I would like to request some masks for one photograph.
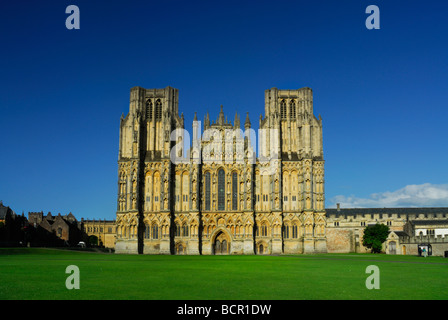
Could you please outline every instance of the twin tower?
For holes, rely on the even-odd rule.
[[[241,128],[239,115],[235,115],[233,124],[224,115],[222,108],[217,119],[210,122],[208,113],[202,125],[195,114],[192,133],[185,130],[183,115],[179,116],[178,107],[178,90],[170,87],[162,89],[146,89],[134,86],[131,90],[129,114],[121,117],[119,143],[116,253],[171,254],[291,254],[326,252],[326,221],[324,201],[324,167],[322,133],[322,120],[313,116],[313,98],[311,89],[281,90],[274,88],[265,91],[265,117],[260,116],[259,129],[253,130],[248,114]]]

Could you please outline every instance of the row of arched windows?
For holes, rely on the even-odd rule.
[[[156,211],[160,210],[161,205],[160,190],[161,177],[159,172],[155,171],[154,173],[148,171],[146,175],[145,190],[145,211]]]
[[[239,181],[237,172],[233,172],[227,182],[224,169],[219,169],[217,176],[216,196],[213,192],[211,172],[207,171],[204,176],[203,196],[204,196],[203,209],[206,211],[217,210],[221,211],[228,210],[238,210],[239,206]],[[298,173],[294,171],[290,175],[286,170],[283,175],[282,184],[282,188],[283,194],[282,199],[284,210],[296,210],[302,205],[299,200],[299,196],[301,192]],[[161,180],[160,173],[156,170],[154,173],[150,172],[146,174],[144,202],[145,211],[156,211],[160,210],[161,204],[160,192],[162,187],[160,186]],[[256,210],[268,210],[270,205],[270,196],[273,186],[270,175],[261,175],[256,172],[255,177],[255,192],[254,197]],[[174,197],[176,211],[188,211],[191,199],[190,180],[188,173],[176,174],[176,189]],[[130,189],[127,176],[121,171],[119,181],[119,188],[118,211],[124,211],[129,209],[128,200],[128,194],[135,191]],[[226,184],[230,184],[228,188],[230,199],[227,198]],[[216,208],[212,208],[213,200],[217,200],[217,204]],[[305,184],[310,184],[308,179]],[[229,202],[228,209],[225,205]]]
[[[159,239],[159,230],[158,225],[155,224],[151,226],[147,225],[145,225],[145,234],[144,238],[147,239]]]
[[[175,236],[182,236],[186,237],[189,236],[189,226],[185,224],[181,226],[182,225],[176,224],[176,227]]]
[[[155,112],[154,116],[156,120],[161,120],[162,116],[162,103],[160,99],[157,99],[155,103]],[[153,118],[153,104],[151,100],[152,99],[148,99],[146,103],[146,119],[148,120],[152,120]]]
[[[218,178],[217,185],[217,210],[221,211],[225,210],[226,194],[225,190],[226,182],[225,173],[223,169],[219,169],[217,174]],[[233,172],[231,178],[231,185],[232,194],[231,192],[232,199],[231,210],[238,210],[238,174],[235,172]],[[205,196],[204,194],[205,202],[205,210],[207,211],[211,210],[211,173],[206,171],[204,181],[205,179]]]
[[[284,98],[280,103],[280,107],[281,119],[287,119],[287,104]],[[289,103],[289,114],[291,119],[294,119],[296,116],[296,106],[295,101],[293,98]]]
[[[190,175],[186,172],[176,172],[175,181],[175,209],[177,211],[189,211],[189,200],[191,199],[190,194]]]
[[[285,239],[292,238],[298,238],[298,226],[294,224],[295,225],[289,226],[291,225],[286,225],[282,227],[283,231],[283,238],[287,238]],[[268,225],[264,224],[260,225],[262,226],[256,227],[256,234],[257,238],[259,236],[263,237],[270,236],[270,233],[271,229]],[[274,232],[275,234],[275,230],[276,226],[274,226]],[[280,230],[280,229],[281,228],[277,229]]]
[[[298,229],[297,225],[292,225],[294,226],[284,226],[283,231],[283,237],[286,238],[298,238]]]
[[[155,240],[160,238],[160,232],[159,228],[157,224],[150,225],[145,225],[144,238],[147,239],[153,239]],[[298,230],[298,226],[295,224],[291,225],[286,225],[282,227],[283,233],[283,238],[288,239],[295,239],[299,237]],[[190,236],[190,227],[186,224],[179,225],[181,224],[176,223],[175,236],[178,237],[186,237]],[[127,237],[134,238],[137,232],[135,225],[130,227],[123,227],[119,229],[120,237],[126,238]],[[265,224],[260,225],[262,226],[255,227],[255,232],[257,237],[266,237],[271,235],[270,233],[272,228]],[[232,235],[239,235],[245,231],[244,226],[237,226],[235,230],[233,226],[231,227]],[[203,227],[203,232],[206,234],[211,234],[215,228],[215,226]],[[196,232],[192,232],[197,234],[197,225],[196,228]],[[246,232],[250,233],[250,230],[246,230]],[[276,227],[274,225],[274,232]]]
[[[135,238],[137,235],[137,226],[135,225],[131,225],[129,226],[118,226],[117,229],[117,233],[119,238]]]

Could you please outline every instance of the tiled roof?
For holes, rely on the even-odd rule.
[[[446,220],[411,220],[411,222],[415,225],[448,225],[448,219]]]

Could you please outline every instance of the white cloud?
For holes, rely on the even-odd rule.
[[[372,208],[395,207],[448,207],[448,184],[434,184],[426,183],[419,185],[408,185],[402,188],[392,192],[388,191],[380,193],[371,194],[369,198],[359,198],[355,196],[349,196],[339,195],[330,199],[330,208],[336,208],[336,203],[340,203],[341,208]]]

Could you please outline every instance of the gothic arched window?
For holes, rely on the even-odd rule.
[[[156,239],[160,238],[158,236],[159,232],[158,229],[158,225],[156,224],[155,223],[152,227],[152,239]]]
[[[225,210],[225,174],[223,169],[220,169],[218,172],[218,210]]]
[[[149,225],[145,224],[145,233],[144,237],[145,239],[149,239],[150,237],[150,229]]]
[[[210,210],[211,204],[210,206],[211,200],[210,194],[211,188],[211,177],[210,172],[206,172],[205,177],[205,210]]]
[[[289,238],[289,230],[290,226],[289,225],[285,225],[283,228],[283,231],[284,235],[283,233],[284,238],[287,238],[285,239]]]
[[[159,98],[156,102],[155,117],[156,120],[161,120],[162,116],[162,104],[160,99]]]
[[[146,116],[147,120],[151,120],[152,118],[152,111],[153,107],[152,109],[152,103],[150,99],[148,99],[146,106]]]
[[[177,222],[175,225],[176,229],[175,230],[175,236],[181,236],[181,227]]]
[[[286,119],[287,117],[287,109],[285,100],[283,99],[280,104],[280,107],[281,119]]]
[[[296,238],[298,237],[297,230],[297,225],[293,225],[292,228],[292,238]]]
[[[188,225],[183,225],[182,228],[182,235],[184,236],[188,236],[189,234],[189,230]]]
[[[232,175],[232,210],[238,210],[238,176],[236,172],[235,171]]]
[[[292,100],[290,102],[290,118],[295,119],[296,117],[296,107],[295,102],[296,101]]]
[[[268,234],[268,228],[266,224],[264,222],[263,225],[261,227],[261,236],[267,236]]]

